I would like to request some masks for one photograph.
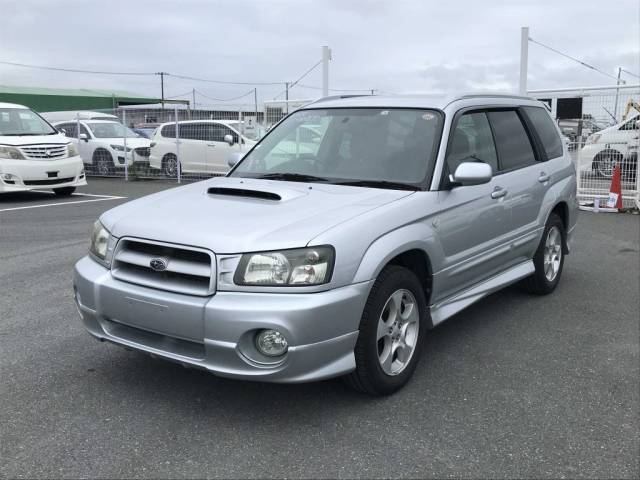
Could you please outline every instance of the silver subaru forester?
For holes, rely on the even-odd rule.
[[[530,98],[495,95],[467,95],[451,97],[328,97],[286,116],[223,177],[190,184],[132,201],[104,213],[93,227],[89,255],[76,263],[74,279],[75,299],[84,324],[93,337],[227,377],[278,382],[308,382],[342,375],[351,386],[374,395],[390,394],[404,385],[415,371],[427,331],[486,295],[517,281],[534,294],[548,294],[557,287],[576,221],[576,172],[557,128],[543,104]]]

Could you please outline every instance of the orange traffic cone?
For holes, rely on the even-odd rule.
[[[615,208],[619,210],[623,209],[622,196],[621,171],[620,167],[617,163],[614,168],[607,205],[608,208]]]

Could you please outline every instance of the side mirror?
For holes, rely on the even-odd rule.
[[[235,151],[237,152],[232,152],[228,157],[227,162],[229,167],[232,168],[243,158],[243,152],[239,152]]]
[[[231,147],[235,143],[232,135],[231,134],[228,134],[224,135],[224,141],[230,145]]]
[[[79,136],[80,139],[86,141],[84,142],[88,142],[88,140],[89,140],[87,135],[83,133],[82,132]]]
[[[477,185],[487,183],[492,179],[492,167],[486,163],[474,161],[465,161],[456,168],[454,173],[451,177],[452,182],[465,186]]]

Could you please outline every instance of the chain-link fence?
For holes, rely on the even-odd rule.
[[[197,180],[228,173],[230,157],[241,155],[250,149],[265,133],[265,112],[256,110],[255,106],[241,105],[236,106],[194,110],[185,105],[176,104],[152,108],[123,107],[115,109],[87,111],[48,112],[41,114],[77,144],[88,176],[122,177],[127,180],[137,178],[159,178],[181,180]]]
[[[588,88],[577,90],[540,90],[528,92],[529,94],[547,103],[562,132],[576,166],[578,177],[577,197],[581,205],[588,207],[598,203],[604,205],[608,196],[615,165],[621,167],[623,206],[627,208],[640,208],[640,180],[637,175],[640,113],[640,85],[608,88]]]

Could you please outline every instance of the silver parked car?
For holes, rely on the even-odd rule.
[[[542,103],[525,97],[468,95],[453,97],[333,97],[320,100],[288,116],[273,129],[226,175],[137,199],[104,213],[94,225],[89,255],[76,263],[74,281],[75,298],[86,328],[94,337],[228,377],[278,382],[305,382],[340,376],[357,389],[376,395],[390,394],[408,382],[418,362],[428,330],[488,294],[518,281],[533,294],[548,294],[557,287],[576,222],[576,173],[556,126]],[[295,139],[310,129],[316,133],[312,149],[304,139]]]

